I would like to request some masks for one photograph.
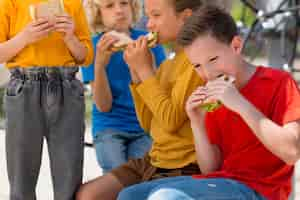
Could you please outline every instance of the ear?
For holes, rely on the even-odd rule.
[[[241,54],[241,53],[243,46],[243,41],[241,37],[239,36],[234,36],[234,38],[232,40],[230,45],[234,52],[239,53],[237,54]]]
[[[191,9],[187,8],[188,9],[184,9],[180,14],[184,22],[188,17],[190,17],[192,15],[193,11]]]

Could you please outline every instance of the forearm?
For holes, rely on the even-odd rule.
[[[136,73],[139,78],[142,82],[150,78],[155,76],[155,71],[153,66],[151,67],[141,67]]]
[[[201,117],[195,120],[191,120],[191,126],[193,131],[195,148],[196,150],[196,155],[198,163],[199,166],[202,174],[207,174],[211,172],[213,172],[220,168],[221,162],[221,156],[219,151],[215,145],[211,144],[207,136],[203,119],[202,120]]]
[[[130,73],[131,77],[132,83],[137,84],[139,84],[141,81],[136,72],[129,68]]]
[[[111,110],[112,104],[112,96],[111,91],[107,77],[106,73],[105,68],[95,66],[95,80],[93,84],[93,98],[98,109],[99,110],[103,112],[108,112]]]
[[[258,139],[263,143],[265,147],[275,155],[285,162],[289,164],[294,164],[298,159],[300,154],[299,149],[300,139],[298,135],[299,127],[293,128],[287,128],[279,125],[269,119],[262,113],[255,108],[251,103],[244,99],[243,105],[240,110],[240,114],[243,119],[248,125],[252,130]]]
[[[4,63],[10,60],[18,54],[21,50],[25,48],[27,44],[25,40],[23,38],[21,34],[18,34],[13,38],[7,41],[0,44],[0,63]]]
[[[83,63],[85,59],[87,56],[88,50],[86,46],[81,42],[80,42],[78,38],[74,35],[73,37],[70,37],[66,39],[64,39],[64,41],[72,55],[75,59],[78,64]]]
[[[140,95],[137,93],[136,89],[137,85],[135,84],[131,84],[130,87],[131,92],[133,99],[137,117],[142,128],[147,132],[151,131],[150,130],[152,118],[152,113],[144,102]]]

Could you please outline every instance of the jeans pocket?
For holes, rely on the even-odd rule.
[[[19,96],[23,93],[24,85],[24,80],[16,78],[14,78],[10,80],[7,87],[6,88],[6,93],[5,93],[7,97],[15,97]]]
[[[71,81],[71,90],[74,95],[78,97],[83,98],[84,96],[84,89],[83,85],[80,80],[76,79],[75,79]]]

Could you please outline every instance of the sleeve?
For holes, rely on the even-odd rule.
[[[83,63],[79,63],[83,66],[87,66],[90,65],[93,61],[94,53],[91,40],[91,33],[90,33],[88,25],[87,20],[83,6],[81,3],[79,3],[80,5],[77,13],[72,17],[74,17],[75,25],[75,33],[78,38],[86,47],[88,51],[87,55]]]
[[[130,87],[131,92],[134,102],[136,112],[138,120],[141,126],[145,131],[146,132],[150,132],[151,123],[152,119],[152,114],[151,112],[143,101],[143,100],[136,90],[137,86],[136,84],[131,84]]]
[[[160,85],[159,81],[156,77],[152,77],[146,80],[142,83],[138,85],[136,89],[143,101],[151,112],[153,117],[160,122],[160,124],[165,131],[172,132],[176,132],[183,124],[188,118],[185,111],[185,103],[187,99],[192,92],[195,88],[203,83],[203,82],[196,73],[190,63],[190,62],[181,63],[185,66],[179,66],[188,69],[177,79],[172,88],[168,89],[165,88]],[[162,67],[158,70],[162,70]]]
[[[4,42],[8,40],[9,40],[9,35],[10,29],[9,31],[10,23],[10,16],[11,16],[15,15],[12,3],[10,0],[0,0],[0,43]]]
[[[152,49],[152,53],[154,54],[156,66],[160,66],[162,62],[166,59],[164,48],[160,45],[156,46],[156,47]]]
[[[93,82],[94,80],[94,59],[95,59],[94,57],[92,64],[88,66],[82,67],[81,68],[82,76],[84,84],[85,83]],[[94,54],[96,55],[96,46],[98,41],[100,37],[96,36],[94,38],[93,36],[92,42]]]
[[[283,125],[290,122],[299,120],[300,118],[300,92],[297,84],[290,75],[287,75],[282,81],[281,79],[280,85],[275,96],[273,105],[272,120],[280,125]]]
[[[220,146],[221,140],[221,135],[219,134],[218,127],[219,127],[217,122],[218,121],[214,120],[214,113],[206,113],[205,119],[205,123],[206,133],[209,140],[211,144],[214,144]]]

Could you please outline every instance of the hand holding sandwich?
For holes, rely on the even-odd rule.
[[[202,111],[208,109],[200,109],[205,107],[203,105],[211,104],[219,102],[225,105],[225,106],[233,111],[238,112],[242,105],[245,99],[240,93],[233,83],[234,78],[228,78],[232,80],[224,80],[224,76],[222,76],[213,81],[209,81],[205,86],[198,87],[192,94],[188,99],[186,103],[186,111],[190,119],[198,118],[197,116],[201,115]]]
[[[97,44],[96,49],[97,50],[96,52],[95,65],[96,67],[105,69],[107,65],[108,64],[112,54],[113,54],[113,51],[111,51],[111,47],[114,43],[118,41],[119,39],[114,36],[107,33],[103,35]]]
[[[124,59],[128,65],[130,69],[131,70],[135,72],[142,81],[143,81],[155,75],[155,72],[153,66],[153,62],[152,55],[149,49],[148,45],[148,41],[147,37],[142,36],[137,40],[129,44],[128,45],[124,53]]]
[[[49,33],[54,30],[54,25],[51,23],[50,23],[48,19],[42,18],[40,18],[36,20],[29,23],[19,34],[20,35],[22,39],[21,41],[25,42],[25,45],[27,45],[35,42],[47,36],[48,36]]]
[[[66,41],[75,36],[75,24],[73,20],[68,14],[64,13],[65,14],[57,15],[55,17],[55,30],[64,34],[64,40]]]

